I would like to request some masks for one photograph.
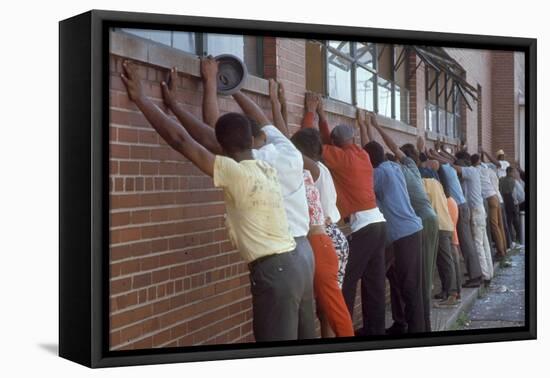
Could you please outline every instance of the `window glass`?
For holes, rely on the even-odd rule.
[[[355,56],[358,62],[370,68],[375,69],[375,59],[376,53],[375,55],[376,44],[372,43],[357,43],[355,52]]]
[[[170,46],[171,46],[171,31],[153,30],[131,29],[124,28],[125,29],[120,29],[128,33],[150,40]]]
[[[392,83],[390,81],[383,79],[380,76],[378,79],[378,113],[387,117],[392,117],[391,87]]]
[[[222,54],[231,54],[236,56],[244,60],[244,36],[240,35],[207,34],[207,50],[208,54],[214,56]]]
[[[454,137],[455,133],[455,118],[453,113],[449,112],[447,112],[447,130],[446,134],[449,136]]]
[[[351,43],[347,41],[328,41],[328,45],[333,48],[337,49],[339,52],[347,55],[351,55]]]
[[[351,89],[351,72],[352,64],[347,60],[337,55],[335,55],[329,52],[328,65],[328,82],[329,96],[335,99],[345,102],[350,103],[352,102]]]
[[[395,105],[396,103],[395,110],[395,119],[399,120],[405,123],[409,122],[408,116],[409,112],[409,91],[406,89],[399,86],[395,83]]]
[[[441,133],[446,133],[446,114],[445,110],[440,108],[439,113],[438,111],[439,122],[437,131]]]
[[[175,31],[177,32],[173,32],[172,39],[172,47],[191,53],[195,53],[196,49],[195,44],[195,33],[187,32],[179,32]]]
[[[434,131],[435,133],[437,126],[437,108],[436,106],[432,104],[428,104],[427,118],[428,120],[428,128],[426,128],[430,131]]]
[[[356,73],[356,98],[358,107],[372,111],[374,110],[374,74],[367,70],[362,68],[358,67]]]

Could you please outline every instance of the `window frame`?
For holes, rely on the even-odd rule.
[[[320,43],[324,46],[325,56],[324,95],[332,100],[364,109],[357,101],[357,68],[365,70],[373,76],[373,96],[372,100],[374,113],[379,114],[379,78],[389,83],[391,95],[391,108],[389,118],[402,123],[409,125],[410,119],[410,89],[406,86],[399,86],[396,82],[396,48],[399,45],[393,44],[385,44],[389,50],[391,55],[391,77],[387,78],[380,75],[379,70],[380,43],[361,41],[338,41],[350,44],[350,54],[347,54],[330,45],[331,40],[326,40],[322,41],[316,40],[315,42]],[[329,68],[332,54],[349,62],[351,69],[351,104],[340,99],[330,96],[330,91]],[[358,46],[362,44],[369,44],[373,47],[372,51],[373,59],[372,67],[360,61],[360,57],[357,54]],[[398,86],[402,94],[406,94],[407,100],[406,114],[404,115],[399,111],[400,118],[396,119],[397,111],[396,107],[402,105],[396,103],[396,87]],[[406,59],[400,64],[405,64],[406,80],[408,80],[408,60]]]
[[[170,45],[165,44],[127,31],[129,29],[134,29],[132,28],[115,28],[116,32],[121,32],[136,38],[139,38],[148,42],[171,48],[188,55],[200,57],[208,55],[208,41],[207,34],[217,34],[234,35],[236,34],[221,33],[188,32],[194,34],[194,52],[187,51],[173,46],[174,40],[174,32],[182,32],[178,30],[167,30],[145,29],[135,29],[133,30],[156,31],[162,31],[170,33]],[[264,78],[264,58],[263,54],[264,48],[264,36],[248,35],[241,34],[243,38],[250,37],[254,37],[256,41],[256,57],[255,62],[258,72],[250,73],[255,76],[262,78]]]
[[[426,65],[424,70],[425,84],[425,129],[430,132],[453,138],[459,138],[461,131],[461,108],[459,90],[452,77],[444,72],[438,72],[432,67]],[[431,125],[430,111],[435,108],[436,114],[435,119],[437,124]],[[435,87],[435,104],[430,99],[431,85]],[[448,114],[452,115],[454,126],[450,131]],[[440,88],[440,75],[444,75],[444,88]],[[435,72],[435,79],[431,83],[429,71]],[[443,126],[440,123],[441,113],[444,113],[445,117]],[[444,96],[444,106],[440,106],[440,96]],[[449,96],[452,96],[451,110],[448,105]],[[451,83],[451,88],[449,92],[449,83]]]

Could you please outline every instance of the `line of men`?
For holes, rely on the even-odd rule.
[[[288,127],[286,99],[283,86],[272,79],[269,84],[273,122],[252,99],[240,91],[232,96],[244,112],[220,115],[216,90],[217,62],[209,56],[200,63],[203,87],[202,121],[177,101],[180,79],[175,67],[161,84],[165,110],[158,106],[145,94],[135,65],[125,60],[121,76],[129,97],[166,142],[213,179],[214,186],[223,189],[226,211],[226,226],[231,240],[250,269],[254,335],[257,342],[315,338],[315,317],[320,319],[322,337],[350,337],[356,335],[382,335],[387,333],[426,332],[431,330],[430,318],[432,279],[436,264],[442,281],[442,291],[438,296],[440,306],[453,306],[459,300],[461,281],[458,244],[466,262],[469,279],[463,286],[471,287],[490,282],[493,273],[483,203],[487,199],[493,235],[500,256],[505,256],[508,243],[504,237],[500,202],[504,201],[505,214],[513,215],[506,203],[517,199],[513,168],[501,181],[500,195],[495,172],[480,163],[478,155],[469,156],[463,150],[458,159],[447,153],[425,148],[421,138],[417,147],[409,144],[399,147],[377,122],[373,114],[358,113],[356,126],[339,125],[330,130],[322,99],[313,93],[306,94],[305,111],[301,129],[291,136]],[[360,282],[363,327],[356,332],[351,322],[358,283]],[[394,325],[385,330],[385,277],[390,281]],[[391,152],[386,154],[383,147],[373,139],[373,129],[378,132]],[[493,160],[494,167],[499,170],[507,168],[503,160]],[[363,149],[353,142],[357,128]],[[340,228],[344,223],[352,232],[346,237]],[[510,224],[519,233],[515,219]]]

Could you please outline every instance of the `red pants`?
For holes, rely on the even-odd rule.
[[[337,337],[355,336],[351,317],[346,305],[342,292],[338,286],[337,278],[338,266],[338,259],[331,238],[325,234],[315,234],[308,237],[310,243],[313,251],[315,260],[314,289],[319,308],[326,318],[329,324]]]

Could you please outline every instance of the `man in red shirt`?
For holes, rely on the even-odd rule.
[[[342,289],[346,303],[351,315],[353,311],[357,282],[362,279],[362,293],[363,335],[385,334],[385,263],[384,256],[386,236],[386,222],[376,203],[373,181],[373,169],[368,154],[354,143],[354,127],[347,125],[338,125],[330,132],[321,97],[308,93],[306,97],[306,112],[302,124],[302,128],[314,128],[315,112],[319,119],[319,126],[323,147],[322,153],[324,162],[331,172],[337,192],[337,206],[343,218],[348,220],[352,233],[348,236],[350,248],[349,258],[344,277]]]

